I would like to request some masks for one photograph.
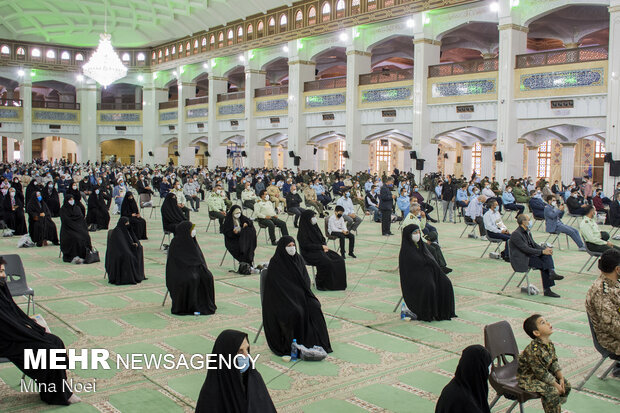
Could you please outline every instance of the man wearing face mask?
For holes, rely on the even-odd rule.
[[[517,219],[518,227],[512,234],[509,241],[510,249],[510,259],[511,265],[515,271],[524,273],[530,268],[541,270],[542,283],[545,297],[559,298],[561,296],[550,290],[555,284],[554,280],[562,280],[564,277],[556,273],[554,269],[554,263],[552,257],[553,249],[549,247],[543,247],[534,242],[530,230],[533,223],[528,214],[521,214]]]
[[[275,227],[281,228],[282,236],[288,235],[288,230],[285,222],[279,219],[276,212],[273,204],[270,200],[270,197],[264,189],[260,194],[260,200],[255,205],[255,215],[258,221],[261,226],[267,227],[272,245],[277,245],[275,234]]]
[[[275,179],[272,179],[270,184],[266,190],[270,198],[271,202],[273,202],[276,209],[281,212],[283,211],[283,205],[286,200],[281,194],[281,192],[276,183]]]
[[[546,227],[545,230],[549,233],[561,233],[569,235],[579,248],[579,251],[585,251],[585,247],[583,241],[580,236],[578,230],[571,226],[564,224],[561,220],[564,214],[565,208],[564,204],[558,204],[555,195],[551,195],[546,198],[548,205],[544,210],[545,222]]]
[[[487,204],[489,208],[483,216],[483,221],[485,228],[487,238],[499,239],[505,241],[505,247],[501,254],[502,259],[509,262],[508,241],[510,238],[510,233],[501,219],[501,215],[498,210],[498,203],[495,199],[487,201]],[[493,258],[493,253],[490,254]]]
[[[578,188],[573,188],[570,193],[570,197],[566,200],[566,204],[568,208],[570,214],[582,216],[586,215],[585,209],[588,205],[580,195]]]
[[[393,235],[390,230],[391,222],[391,216],[393,208],[393,202],[396,197],[397,196],[392,194],[391,190],[394,184],[394,180],[391,176],[386,180],[386,184],[381,187],[379,197],[380,202],[379,207],[381,214],[382,231],[382,235],[385,236]]]
[[[187,202],[180,180],[177,180],[171,190],[171,193],[174,193],[177,199],[178,206],[183,212],[187,220],[191,219],[190,218],[190,209],[186,206]]]
[[[313,207],[319,212],[319,217],[324,219],[324,207],[322,203],[318,201],[316,192],[311,185],[308,184],[303,187],[303,191],[304,199],[306,206]]]
[[[512,193],[512,187],[508,185],[502,195],[502,203],[505,209],[510,210],[517,211],[517,217],[524,212],[524,206],[516,203],[514,195]]]
[[[294,184],[290,186],[290,190],[286,197],[287,212],[295,214],[294,223],[294,227],[298,228],[299,219],[302,213],[305,209],[301,207],[302,200],[300,195],[298,193],[297,188],[298,187]]]
[[[534,217],[540,219],[544,219],[544,210],[547,205],[543,200],[542,195],[542,191],[538,188],[530,193],[531,197],[529,201],[529,206],[532,213]]]
[[[226,206],[224,200],[222,196],[222,189],[221,185],[216,185],[215,189],[207,200],[207,206],[209,213],[209,217],[213,219],[218,219],[221,228],[222,224],[223,224],[226,217]]]
[[[254,206],[258,198],[255,192],[251,187],[251,185],[249,182],[245,182],[245,188],[241,194],[241,199],[244,207],[254,211]]]
[[[349,240],[349,257],[356,258],[354,252],[355,236],[348,230],[343,217],[345,210],[341,205],[337,205],[333,214],[328,221],[328,233],[333,236],[339,238],[340,246],[340,252],[343,259],[345,259],[345,238]]]
[[[338,199],[337,205],[342,207],[344,210],[343,217],[346,222],[348,231],[357,231],[357,229],[362,222],[362,218],[356,215],[354,207],[351,197],[350,190],[346,189],[344,192],[343,196]]]

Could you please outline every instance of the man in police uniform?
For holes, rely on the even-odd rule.
[[[586,310],[591,321],[598,342],[606,349],[612,353],[620,357],[620,285],[619,281],[620,265],[620,251],[613,249],[606,250],[599,260],[598,264],[601,274],[589,289],[586,298]],[[617,362],[613,372],[613,377],[620,377],[620,362]]]

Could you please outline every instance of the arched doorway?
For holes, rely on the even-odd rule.
[[[64,160],[70,162],[76,162],[78,150],[78,146],[76,142],[70,139],[57,136],[49,136],[37,139],[33,139],[32,144],[32,158],[47,160],[51,162],[59,160]]]
[[[119,138],[115,139],[103,140],[100,145],[100,152],[101,156],[100,158],[102,162],[113,161],[119,162],[123,164],[132,164],[136,163],[136,152],[141,154],[142,152],[141,142],[123,138]]]

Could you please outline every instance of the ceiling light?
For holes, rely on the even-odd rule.
[[[406,21],[407,27],[411,28],[414,27],[415,23],[413,19],[411,18]]]
[[[499,10],[499,4],[496,2],[492,2],[489,7],[492,12],[498,12]]]
[[[208,63],[204,62],[206,63],[203,63],[203,67],[204,69],[208,69]]]
[[[177,70],[173,71],[173,76],[177,77],[178,75],[177,71],[175,71]]]
[[[17,72],[18,76],[24,76],[25,73],[24,70],[20,69]]]
[[[244,56],[242,55],[239,56],[239,61],[244,62],[245,60]]]
[[[341,33],[339,36],[340,41],[345,42],[348,40],[348,36],[347,33]]]
[[[82,81],[84,80],[84,76],[80,74],[79,73],[76,77],[77,81],[81,82]]]
[[[283,52],[288,53],[289,51],[288,45],[287,47],[286,45],[282,47]]]
[[[143,77],[142,75],[138,75],[138,81],[142,82],[144,78]]]

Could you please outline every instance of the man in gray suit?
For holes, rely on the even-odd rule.
[[[561,204],[558,204],[555,196],[550,195],[546,197],[547,205],[544,210],[546,232],[551,233],[561,233],[566,234],[571,237],[578,247],[580,251],[585,251],[585,246],[577,229],[571,226],[564,224],[561,220],[564,214],[565,205]]]

